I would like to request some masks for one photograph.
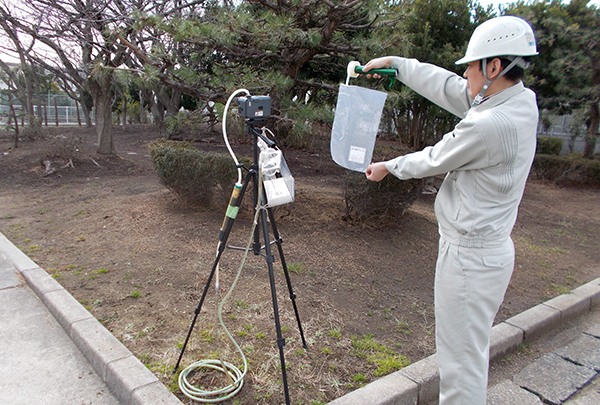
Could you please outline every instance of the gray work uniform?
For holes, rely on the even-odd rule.
[[[434,146],[386,162],[387,171],[401,179],[420,178],[447,173],[436,199],[435,211],[439,226],[440,244],[436,267],[435,290],[436,334],[437,353],[440,372],[440,405],[482,405],[486,403],[487,376],[489,363],[489,337],[494,318],[504,297],[514,267],[514,247],[510,237],[535,152],[538,111],[535,94],[520,82],[487,98],[480,104],[471,108],[466,79],[444,69],[412,59],[394,57],[391,65],[398,70],[397,78],[418,93],[462,119],[453,130]]]

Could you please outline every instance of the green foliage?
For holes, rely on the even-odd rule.
[[[230,156],[225,154],[206,153],[197,149],[189,143],[160,139],[149,144],[149,150],[152,163],[155,170],[166,187],[180,197],[184,203],[196,206],[209,206],[214,203],[226,203],[232,187],[237,177],[237,172]]]
[[[553,137],[538,137],[537,140],[536,154],[555,155],[559,155],[560,151],[562,150],[563,142],[561,138]]]
[[[401,180],[392,175],[387,176],[379,182],[368,181],[363,173],[347,171],[344,192],[344,197],[346,204],[346,211],[343,218],[350,221],[356,221],[362,223],[373,220],[382,221],[398,217],[416,201],[422,189],[423,184],[422,180]]]
[[[541,108],[549,110],[558,115],[564,115],[583,108],[588,112],[584,121],[588,132],[585,137],[586,145],[584,152],[585,157],[592,158],[594,148],[598,138],[598,128],[600,124],[600,110],[598,94],[600,83],[600,47],[598,47],[598,28],[600,24],[600,8],[591,4],[588,0],[574,0],[567,3],[559,0],[527,2],[520,1],[505,11],[509,14],[523,16],[533,25],[536,36],[539,55],[533,58],[533,66],[529,75],[531,86],[538,95],[538,102]]]
[[[376,376],[382,376],[403,368],[409,365],[410,363],[406,357],[395,352],[383,345],[375,341],[372,334],[367,334],[359,338],[356,336],[351,336],[352,346],[351,355],[361,358],[366,358],[369,363],[373,364],[376,368],[373,374]]]
[[[419,179],[401,180],[391,174],[386,176],[382,181],[374,182],[366,179],[364,173],[347,171],[344,189],[344,198],[346,205],[346,210],[343,219],[364,224],[368,221],[385,221],[399,217],[417,200],[424,187],[424,180]],[[384,161],[411,152],[406,147],[389,147],[379,140],[380,144],[375,148],[373,161]]]
[[[594,159],[592,160],[583,158],[581,154],[571,154],[563,156],[539,154],[536,154],[531,172],[539,179],[550,181],[563,186],[589,186],[596,187],[600,186],[600,159]]]

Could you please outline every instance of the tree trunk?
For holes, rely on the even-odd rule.
[[[12,114],[12,117],[14,117],[15,127],[14,148],[18,148],[19,132],[18,120],[14,109],[12,97],[12,93],[10,91],[8,94],[9,98],[10,110]],[[10,121],[9,119],[9,123],[10,125]]]
[[[77,117],[78,126],[80,127],[82,126],[81,121],[79,106],[79,103],[76,99],[75,101],[75,106]]]
[[[139,115],[140,123],[143,124],[147,124],[147,115],[144,106],[145,101],[141,90],[140,89],[138,93],[139,95]]]
[[[96,128],[96,132],[98,139],[98,146],[97,153],[102,154],[115,154],[115,151],[112,136],[112,88],[111,90],[112,79],[112,75],[107,75],[91,83],[91,91],[93,99]]]
[[[91,118],[91,112],[86,103],[85,102],[81,102],[81,106],[83,114],[85,120],[86,128],[90,128],[93,126]]]
[[[112,136],[112,113],[111,109],[112,105],[112,98],[110,95],[102,94],[100,95],[102,96],[94,98],[95,113],[96,131],[98,142],[98,146],[97,153],[102,154],[114,154],[115,152]]]
[[[594,152],[598,138],[599,132],[600,122],[600,118],[599,103],[595,101],[591,103],[590,122],[587,133],[585,137],[585,145],[583,153],[583,157],[590,159],[594,159]]]
[[[55,125],[58,126],[59,126],[59,120],[58,105],[58,101],[57,97],[54,98],[55,112]]]
[[[127,99],[123,93],[123,97],[122,116],[122,126],[125,131],[127,128],[127,106],[128,102]]]

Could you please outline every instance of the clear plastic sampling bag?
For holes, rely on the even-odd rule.
[[[330,148],[333,160],[341,166],[350,170],[365,172],[372,159],[373,150],[387,93],[362,87],[340,84],[332,131]]]
[[[272,207],[289,203],[294,201],[295,185],[294,180],[288,167],[281,151],[277,149],[267,147],[265,143],[259,139],[259,146],[261,150],[259,157],[259,163],[261,168],[263,184],[267,198],[268,206]]]

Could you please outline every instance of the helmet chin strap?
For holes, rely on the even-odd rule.
[[[482,67],[481,65],[483,75],[486,81],[478,95],[475,98],[473,102],[472,107],[479,105],[484,99],[484,95],[492,83],[500,78],[513,68],[515,66],[519,64],[526,64],[525,60],[520,56],[514,58],[511,63],[493,80],[488,79],[487,74],[487,59],[482,59]]]

